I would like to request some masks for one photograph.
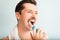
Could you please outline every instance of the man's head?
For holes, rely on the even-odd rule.
[[[29,3],[36,5],[36,1],[34,0],[23,0],[21,1],[16,5],[15,12],[21,12],[24,8],[24,5],[22,4]],[[22,13],[20,13],[20,14],[21,14]]]
[[[20,2],[17,4],[17,5],[15,10],[17,19],[19,24],[25,29],[29,30],[33,29],[31,28],[32,26],[32,24],[33,26],[36,20],[37,13],[36,6],[36,1],[34,0],[24,0]]]

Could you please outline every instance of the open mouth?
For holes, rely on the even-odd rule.
[[[31,20],[30,22],[33,26],[35,22]]]
[[[28,23],[32,28],[32,25],[36,24],[35,23],[35,21],[36,20],[32,19],[28,21]]]

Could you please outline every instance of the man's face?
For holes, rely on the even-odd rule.
[[[37,12],[36,7],[34,4],[28,3],[24,3],[26,4],[23,4],[25,8],[21,11],[20,20],[21,25],[22,23],[23,28],[28,29],[26,30],[31,30],[32,29],[32,25],[34,25],[36,21]]]

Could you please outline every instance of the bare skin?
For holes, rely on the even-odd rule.
[[[18,20],[18,25],[17,23],[18,30],[18,34],[21,39],[22,40],[46,40],[47,37],[45,31],[44,33],[42,29],[38,29],[38,32],[36,34],[36,29],[32,30],[32,28],[28,21],[29,20],[34,20],[34,24],[35,24],[37,17],[37,10],[35,5],[30,3],[25,3],[24,6],[25,8],[21,11],[21,15],[19,12],[16,12],[16,17]],[[8,39],[8,37],[4,38],[2,39]]]
[[[27,39],[31,40],[35,39],[38,40],[36,39],[42,40],[40,39],[45,40],[46,39],[46,35],[45,31],[44,33],[42,29],[38,29],[38,30],[37,34],[35,31],[37,30],[33,29],[35,30],[31,30],[32,28],[27,21],[30,19],[32,20],[32,19],[36,21],[37,17],[37,10],[35,5],[29,3],[25,3],[24,5],[25,7],[22,11],[20,16],[18,12],[16,15],[18,20],[19,18],[18,27],[18,31],[21,38],[22,39]],[[42,33],[44,35],[41,35],[41,31]],[[33,34],[35,35],[32,35]]]
[[[1,39],[3,40],[9,40],[8,36],[3,38]]]

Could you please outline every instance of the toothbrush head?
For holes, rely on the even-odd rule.
[[[32,30],[34,30],[35,26],[33,24],[32,26]],[[36,34],[38,31],[38,29],[36,29]]]
[[[33,24],[32,29],[33,31],[35,27],[35,26]]]
[[[36,34],[38,31],[38,29],[36,29]]]

